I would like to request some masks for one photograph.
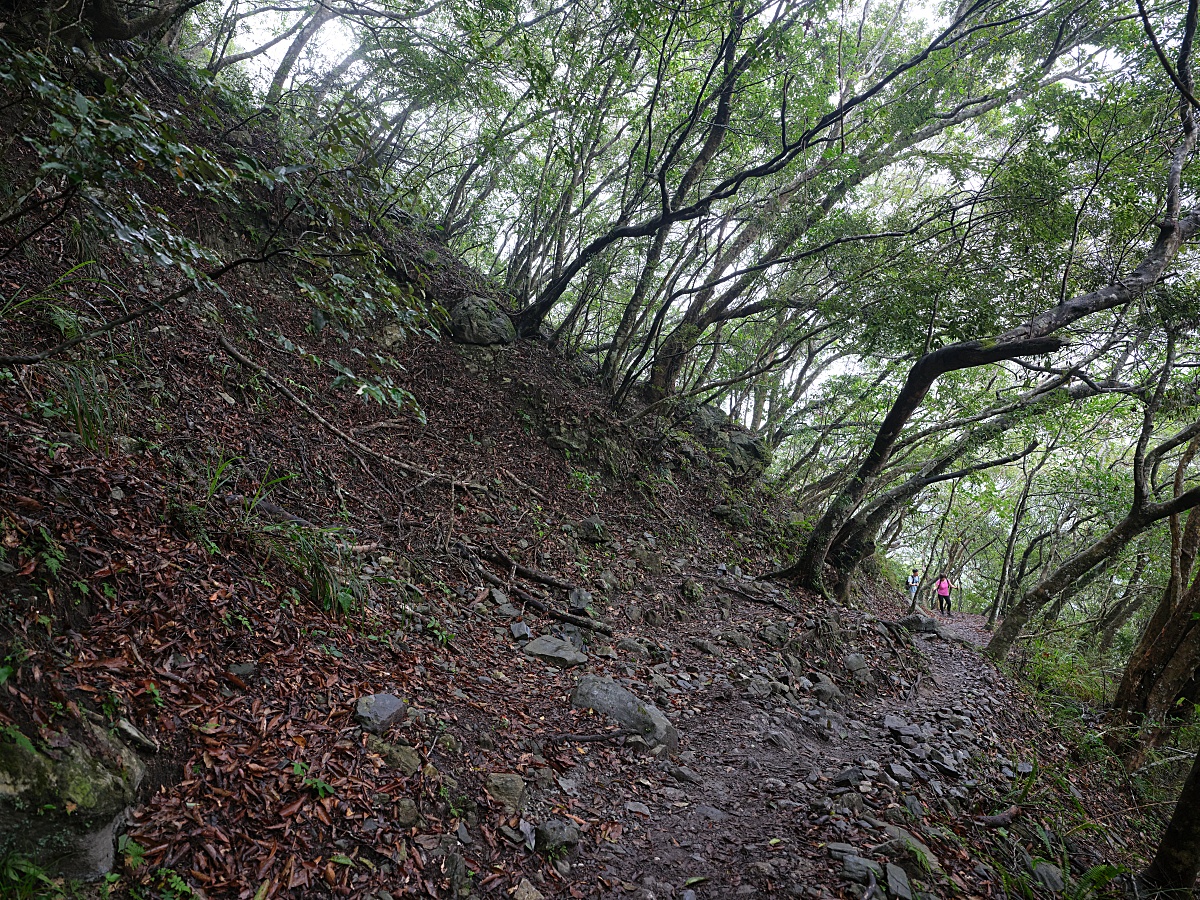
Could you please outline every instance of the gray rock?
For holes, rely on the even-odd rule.
[[[575,524],[575,529],[580,539],[588,543],[599,544],[607,543],[610,539],[606,524],[597,516],[591,516]]]
[[[517,336],[511,320],[494,301],[480,297],[468,297],[450,309],[450,327],[453,338],[460,343],[479,345],[508,344],[513,342]]]
[[[1065,888],[1065,880],[1062,870],[1057,866],[1042,860],[1037,860],[1032,865],[1034,879],[1048,890],[1055,893],[1062,892]]]
[[[685,578],[681,587],[681,593],[685,601],[693,603],[699,603],[703,598],[703,589],[699,582],[692,578]]]
[[[414,774],[421,768],[422,762],[420,755],[413,747],[403,744],[390,744],[373,735],[367,738],[367,747],[370,751],[379,754],[388,766],[400,770],[406,775],[410,776]]]
[[[356,718],[362,725],[364,729],[375,734],[382,734],[406,717],[407,707],[403,700],[391,694],[372,694],[359,699],[356,706]]]
[[[842,859],[848,856],[858,856],[858,849],[852,845],[846,843],[836,842],[831,842],[826,845],[826,849],[829,855],[835,859]]]
[[[719,648],[710,641],[698,638],[694,638],[689,642],[692,646],[701,652],[706,654],[715,656],[720,654]]]
[[[253,676],[257,670],[257,664],[253,661],[242,663],[235,663],[228,666],[227,671],[231,674],[243,678]]]
[[[889,895],[896,900],[913,900],[913,894],[906,874],[903,869],[892,863],[887,863],[886,868],[887,889]]]
[[[831,678],[823,673],[815,673],[813,677],[814,681],[812,689],[812,694],[820,700],[827,703],[841,700],[844,696],[841,690]]]
[[[557,818],[552,818],[536,826],[536,847],[538,851],[547,854],[571,850],[580,842],[581,836],[580,830],[573,824],[565,820]]]
[[[568,668],[586,663],[587,659],[586,654],[579,651],[570,643],[560,638],[548,635],[542,635],[529,642],[523,649],[525,654],[539,659],[559,668]]]
[[[571,695],[571,705],[578,708],[590,708],[613,719],[626,728],[636,732],[652,744],[665,746],[668,753],[672,753],[678,748],[679,738],[677,730],[657,707],[643,701],[608,677],[583,676]]]
[[[883,870],[879,863],[856,856],[848,855],[843,858],[842,876],[848,880],[864,884],[868,882],[873,874],[877,882],[883,878]]]
[[[524,805],[526,788],[525,781],[519,774],[509,773],[490,773],[486,780],[486,792],[509,814],[516,814]]]
[[[414,800],[408,797],[401,797],[397,802],[397,811],[395,819],[395,823],[402,829],[408,829],[416,826],[420,821],[420,815]]]
[[[38,751],[29,740],[0,734],[0,856],[11,852],[27,854],[51,873],[84,880],[96,880],[112,869],[115,853],[114,841],[117,828],[123,824],[127,808],[135,801],[137,789],[146,771],[134,752],[107,732],[84,719],[84,725],[90,732],[88,746],[76,741],[57,748],[54,759]]]
[[[630,801],[625,804],[626,810],[633,813],[647,817],[651,817],[651,811],[647,805],[638,801]]]
[[[510,631],[514,639],[521,640],[531,640],[533,636],[532,632],[526,623],[522,621],[518,621],[510,624]]]

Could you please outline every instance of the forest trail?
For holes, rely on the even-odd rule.
[[[252,515],[232,491],[255,492],[252,475],[240,474],[215,496],[201,475],[190,506],[166,487],[206,461],[193,453],[161,457],[130,436],[106,455],[91,453],[21,415],[21,396],[8,393],[5,495],[14,498],[5,536],[31,585],[50,577],[38,539],[89,548],[59,561],[85,599],[67,608],[72,626],[50,638],[36,592],[21,620],[27,657],[8,685],[8,716],[48,746],[89,740],[62,711],[78,709],[84,722],[120,719],[148,769],[116,868],[122,883],[166,891],[172,878],[186,878],[195,896],[516,897],[724,898],[733,896],[860,897],[878,876],[892,894],[996,896],[1002,882],[977,849],[989,841],[973,817],[997,813],[1033,784],[1027,773],[1056,763],[1028,700],[979,655],[979,617],[955,616],[939,637],[888,625],[904,614],[897,589],[865,578],[850,608],[754,579],[732,560],[765,571],[770,560],[752,504],[767,501],[750,487],[729,488],[711,463],[692,466],[669,444],[652,493],[628,474],[596,490],[594,476],[529,430],[585,420],[596,435],[605,422],[552,355],[529,344],[487,355],[433,343],[404,355],[429,423],[384,422],[409,434],[403,450],[450,472],[486,473],[486,495],[401,478],[339,450],[310,416],[256,400],[258,389],[231,376],[214,397],[204,351],[175,355],[167,384],[175,401],[155,412],[158,429],[219,437],[224,449],[271,471],[323,473],[278,486]],[[350,503],[356,544],[336,552],[337,576],[360,586],[360,604],[336,616],[300,596],[293,545],[307,533],[279,516],[327,522]],[[667,716],[681,735],[678,753],[654,755],[608,719],[571,705],[570,695],[585,676],[612,677]],[[380,692],[404,698],[406,714],[370,735],[356,716],[358,702]],[[1028,834],[1014,829],[1003,864],[1023,878],[1046,830],[1032,817]],[[612,634],[579,628],[536,609],[565,610],[578,602]],[[374,434],[366,406],[345,411],[361,434]],[[278,370],[303,383],[306,369],[277,356]],[[1060,814],[1039,782],[1043,816]],[[558,650],[532,657],[534,635]],[[1110,799],[1080,782],[1092,805]],[[1089,850],[1076,847],[1070,864],[1087,862]]]
[[[982,644],[984,617],[961,615],[944,622],[955,639],[918,635],[904,653],[888,653],[892,646],[872,614],[844,609],[824,622],[839,621],[834,643],[845,661],[857,653],[871,661],[859,677],[831,660],[827,671],[846,687],[844,696],[827,702],[764,696],[752,677],[736,690],[726,678],[763,655],[726,647],[721,656],[689,655],[683,667],[696,680],[713,682],[684,701],[693,711],[682,720],[681,764],[643,766],[644,771],[620,785],[603,769],[570,783],[573,792],[624,821],[621,841],[601,844],[593,860],[579,860],[584,870],[599,866],[599,875],[614,886],[601,896],[650,898],[761,896],[825,897],[865,890],[875,868],[893,896],[936,890],[949,879],[972,894],[985,895],[995,874],[948,842],[938,818],[968,816],[983,790],[1028,771],[1032,758],[1012,739],[1023,730],[1021,699],[967,641]],[[691,623],[676,634],[678,643],[702,643],[711,629]],[[672,667],[661,666],[658,678],[678,678]],[[629,798],[622,809],[614,794]]]

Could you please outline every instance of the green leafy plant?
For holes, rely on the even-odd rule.
[[[452,642],[455,638],[455,634],[446,629],[437,618],[431,618],[425,625],[426,631],[440,644],[444,646]]]

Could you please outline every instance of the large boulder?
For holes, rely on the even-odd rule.
[[[508,344],[516,339],[516,330],[509,316],[493,301],[483,297],[473,296],[465,299],[454,306],[450,312],[450,327],[453,338],[460,343],[479,345]]]
[[[10,853],[28,854],[44,869],[73,879],[96,880],[111,870],[114,861],[116,833],[134,799],[146,770],[133,751],[98,727],[89,724],[86,745],[63,735],[54,748],[39,749],[15,730],[0,730],[0,858]]]
[[[678,749],[679,739],[678,732],[663,713],[655,706],[642,700],[609,677],[586,676],[581,678],[571,696],[571,705],[578,708],[590,708],[614,720],[626,728],[642,736],[648,743],[664,746],[669,754]]]

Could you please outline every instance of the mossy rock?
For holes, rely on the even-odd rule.
[[[40,751],[29,741],[12,733],[0,734],[0,856],[15,852],[28,855],[48,871],[79,879],[97,879],[111,869],[114,856],[114,836],[128,808],[135,802],[137,789],[146,771],[132,750],[97,727],[89,726],[88,747],[75,740],[63,749]]]

